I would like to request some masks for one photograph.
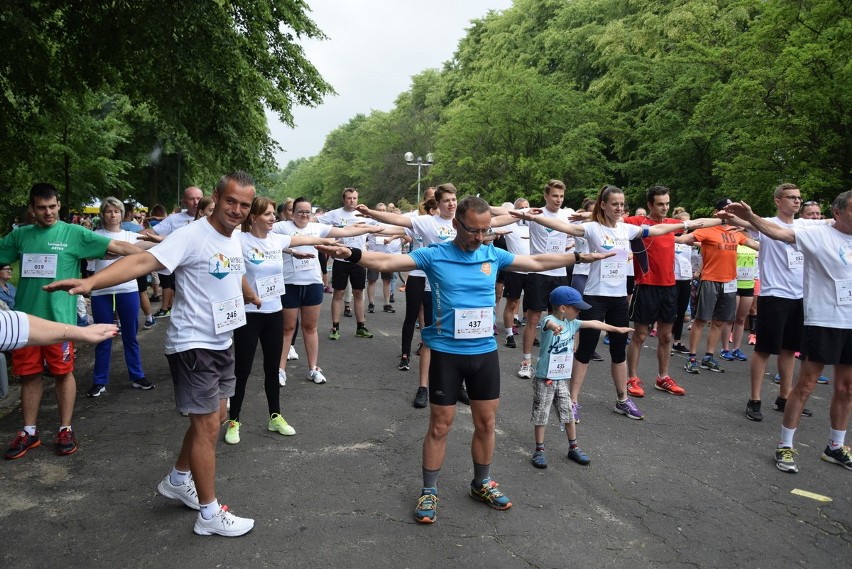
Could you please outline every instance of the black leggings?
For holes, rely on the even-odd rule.
[[[691,280],[676,280],[677,294],[677,312],[675,321],[673,325],[673,337],[675,341],[680,341],[682,334],[685,314],[689,304],[691,292]]]
[[[578,317],[581,321],[586,320],[600,320],[613,326],[624,327],[628,326],[628,308],[627,297],[609,297],[593,295],[584,295],[583,299],[592,306],[589,310],[581,311]],[[575,360],[584,364],[588,364],[597,345],[600,335],[600,330],[589,328],[584,328],[579,331],[579,343],[575,356]],[[626,348],[627,334],[609,333],[610,343],[609,349],[612,363],[618,364],[626,361]]]
[[[403,324],[402,332],[401,355],[410,355],[415,325],[417,321],[421,305],[423,308],[425,326],[432,325],[432,304],[431,293],[426,293],[425,289],[426,277],[414,276],[409,275],[405,285],[406,309],[405,318]]]
[[[235,329],[233,338],[234,346],[236,386],[234,395],[230,400],[229,419],[238,421],[245,394],[248,377],[251,372],[257,345],[259,340],[261,344],[263,355],[264,386],[268,404],[269,414],[280,413],[278,370],[283,341],[283,310],[273,313],[246,313],[247,321],[245,326]]]

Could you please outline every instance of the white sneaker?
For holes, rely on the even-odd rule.
[[[171,483],[169,474],[164,479],[158,486],[158,492],[165,497],[172,499],[180,500],[188,507],[195,510],[200,510],[197,492],[191,476],[188,476],[186,480],[182,485],[176,486]]]
[[[209,520],[205,520],[199,511],[194,527],[194,532],[199,535],[220,535],[228,537],[242,536],[252,530],[254,526],[254,520],[249,518],[241,518],[236,516],[229,512],[228,506],[222,505],[217,513]]]
[[[279,368],[278,373],[278,377],[279,385],[283,387],[287,384],[286,383],[287,378],[286,371],[283,369]]]
[[[312,381],[316,384],[322,384],[327,382],[326,378],[319,367],[315,367],[314,369],[310,371],[308,379]]]
[[[292,345],[291,345],[287,356],[287,360],[298,360],[299,356],[295,349],[296,348]]]
[[[519,378],[530,379],[532,378],[532,372],[531,361],[525,359],[522,363],[517,375]]]

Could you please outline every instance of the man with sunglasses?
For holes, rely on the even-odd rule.
[[[424,343],[432,349],[429,376],[430,419],[423,445],[422,464],[423,486],[414,514],[418,523],[432,523],[436,520],[437,478],[445,456],[448,435],[453,422],[459,389],[463,380],[467,386],[474,429],[471,447],[474,470],[469,492],[471,497],[497,510],[509,509],[512,504],[491,478],[490,470],[495,442],[495,423],[500,394],[500,375],[497,345],[493,333],[495,283],[498,270],[505,269],[515,271],[542,271],[605,258],[613,254],[554,253],[531,256],[515,255],[493,246],[489,241],[493,234],[490,204],[478,197],[469,196],[458,202],[452,222],[456,234],[451,240],[418,249],[406,255],[390,255],[340,247],[318,247],[334,258],[344,258],[379,271],[409,271],[418,268],[425,272],[432,286],[433,300],[433,323],[422,331]]]

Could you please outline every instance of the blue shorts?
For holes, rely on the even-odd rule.
[[[315,284],[303,285],[287,284],[285,288],[285,294],[281,296],[282,304],[284,309],[296,309],[302,307],[316,306],[322,304],[324,296],[323,291],[323,286],[320,282]]]

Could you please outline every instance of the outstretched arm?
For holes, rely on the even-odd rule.
[[[795,232],[790,228],[780,226],[755,214],[746,202],[738,202],[727,205],[724,210],[727,213],[732,214],[749,222],[756,230],[770,238],[792,244],[796,241],[795,236]]]
[[[554,253],[534,255],[530,256],[524,255],[516,255],[513,262],[507,269],[511,271],[530,272],[537,272],[574,265],[576,262],[585,263],[589,263],[616,255],[613,253],[573,253]]]
[[[374,210],[372,210],[363,205],[359,205],[355,208],[363,215],[383,223],[409,228],[412,228],[411,218],[403,215],[389,212],[381,212]]]
[[[410,271],[418,268],[410,255],[381,253],[362,250],[358,264],[370,269],[377,270],[381,272],[401,272]],[[317,250],[325,253],[329,256],[336,259],[349,259],[353,250],[347,247],[340,245],[333,246],[316,246]]]
[[[518,218],[538,223],[543,226],[577,237],[583,237],[585,234],[585,230],[581,224],[570,224],[555,218],[546,217],[542,215],[532,215],[527,211],[513,210],[511,215]]]
[[[54,322],[27,314],[30,330],[27,345],[51,345],[65,341],[82,342],[97,344],[104,340],[115,337],[118,332],[117,326],[110,324],[97,324],[81,327]]]
[[[93,290],[97,290],[116,285],[152,272],[164,270],[166,268],[150,252],[141,252],[121,258],[104,269],[85,279],[66,279],[54,282],[44,286],[43,290],[50,292],[64,290],[72,294],[85,294]]]

